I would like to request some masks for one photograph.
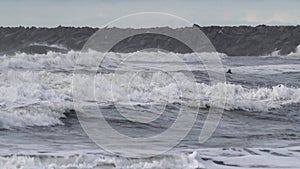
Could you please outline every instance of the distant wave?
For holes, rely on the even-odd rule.
[[[283,55],[279,53],[282,51],[278,50],[277,50],[271,53],[270,55],[264,56],[262,57],[277,57],[281,58],[294,59],[300,59],[300,45],[298,45],[295,50],[295,51],[290,53],[286,55]]]
[[[54,44],[49,44],[51,45],[44,43],[32,43],[27,46],[45,46],[55,48],[61,49],[68,50],[68,48],[62,45]]]

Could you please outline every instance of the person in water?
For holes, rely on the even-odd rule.
[[[233,74],[232,73],[231,69],[228,69],[229,70],[225,73]]]

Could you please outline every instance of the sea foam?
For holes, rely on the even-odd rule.
[[[91,51],[84,53],[71,51],[65,54],[51,52],[45,55],[29,55],[21,53],[14,56],[4,56],[0,57],[0,128],[8,128],[32,126],[41,126],[62,125],[60,118],[64,117],[64,112],[69,109],[73,109],[74,99],[74,85],[81,87],[81,92],[76,92],[76,96],[87,105],[94,101],[101,105],[122,104],[156,104],[168,102],[171,103],[182,103],[182,105],[193,107],[199,107],[205,109],[214,106],[228,110],[261,111],[266,111],[288,105],[300,103],[300,88],[294,87],[288,87],[284,85],[279,85],[268,87],[259,87],[253,88],[236,84],[232,84],[225,82],[212,84],[199,81],[195,82],[192,78],[187,77],[184,71],[202,70],[201,65],[193,64],[199,54],[183,54],[156,52],[139,52],[124,54],[109,53],[105,55],[95,51]],[[168,70],[167,74],[161,71],[143,72],[138,73],[130,71],[130,67],[123,66],[120,72],[100,73],[95,74],[99,69],[99,62],[101,62],[104,56],[111,58],[108,68],[114,68],[114,63],[117,67],[118,60],[130,56],[148,58],[154,55],[157,58],[163,58],[166,60],[159,66],[164,67]],[[168,57],[177,57],[194,66],[191,70],[177,63],[178,60],[166,59]],[[139,69],[144,67],[138,63],[130,62],[129,66],[136,65]],[[156,58],[151,63],[147,63],[147,66],[152,65],[156,68],[161,68],[155,65]],[[76,84],[74,84],[74,72],[80,73],[76,80]],[[202,54],[203,58],[218,54],[214,53],[210,54]],[[181,84],[169,77],[171,76],[180,80]],[[177,85],[181,86],[180,91]],[[167,67],[166,65],[175,65]]]

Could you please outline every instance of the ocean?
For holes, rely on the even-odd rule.
[[[202,53],[180,54],[163,52],[103,53],[94,51],[82,52],[70,51],[66,53],[30,54],[22,53],[0,56],[0,166],[4,169],[139,169],[257,169],[298,169],[300,165],[300,57],[296,52],[286,56],[271,55],[267,56],[237,56],[233,57],[217,53]],[[204,65],[195,58],[208,58],[219,55],[224,72],[231,68],[232,73],[225,73],[226,81],[212,84],[206,70],[213,67]],[[118,137],[108,130],[106,125],[129,138],[150,138],[164,134],[172,128],[173,135],[155,140],[156,149],[164,151],[158,154],[152,154],[154,150],[149,145],[142,146],[138,143],[116,140]],[[220,121],[216,121],[217,128],[205,143],[199,142],[199,137],[204,126],[211,108],[223,109]],[[191,128],[184,134],[184,128],[173,127],[179,117],[191,115]],[[85,113],[95,115],[103,114],[105,121],[96,121],[95,118],[85,117]],[[97,129],[94,124],[106,129],[99,133],[90,130]],[[122,154],[133,147],[137,149],[126,156]],[[167,144],[173,147],[165,149]]]

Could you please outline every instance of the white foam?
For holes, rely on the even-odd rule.
[[[276,57],[288,59],[299,59],[300,57],[300,45],[298,45],[295,50],[295,51],[290,53],[286,55],[282,55],[280,54],[280,50],[277,50],[273,52],[269,55],[267,56],[262,56],[265,57]]]
[[[67,50],[67,48],[65,46],[56,44],[51,44],[51,45],[44,43],[32,43],[28,45],[31,46],[43,46],[57,48]]]
[[[0,84],[0,127],[3,128],[19,127],[34,126],[47,126],[59,124],[62,124],[59,118],[64,116],[62,113],[73,105],[64,100],[71,100],[71,96],[70,83],[65,81],[63,74],[54,74],[44,71],[37,72],[27,71],[20,71],[8,70],[7,72],[3,72],[0,77],[4,83]]]
[[[300,103],[300,88],[289,88],[283,85],[274,86],[270,88],[264,87],[266,88],[262,88],[252,89],[246,88],[240,85],[226,84],[219,84],[211,86],[203,84],[198,84],[201,86],[199,90],[203,93],[199,96],[206,96],[206,99],[200,98],[200,102],[204,103],[205,105],[209,105],[209,102],[204,102],[201,100],[206,100],[212,96],[216,96],[220,95],[219,98],[222,99],[226,98],[227,100],[226,104],[224,108],[228,110],[241,109],[247,111],[264,111],[275,108],[279,108],[282,106],[291,104]],[[218,97],[214,97],[214,102],[220,102],[223,100],[219,100]],[[226,95],[222,95],[225,89],[227,91]],[[223,105],[221,104],[215,104],[218,105]]]
[[[196,152],[202,157],[210,160],[203,163],[207,168],[222,169],[229,169],[233,168],[250,169],[255,169],[264,168],[269,169],[286,168],[290,168],[297,169],[300,165],[300,158],[299,147],[272,148],[231,148],[215,148],[203,149]]]
[[[202,83],[196,83],[198,93],[195,98],[193,81],[187,81],[190,79],[182,79],[186,82],[183,89],[179,91],[177,82],[171,82],[164,85],[166,86],[154,86],[151,88],[145,88],[139,85],[132,86],[128,89],[128,80],[130,76],[124,73],[123,75],[113,76],[113,79],[107,75],[96,76],[96,81],[97,81],[95,93],[97,101],[101,103],[110,102],[118,104],[129,104],[128,97],[131,97],[131,103],[137,103],[135,104],[145,103],[174,102],[181,102],[189,106],[195,106],[200,103],[200,108],[206,108],[211,106],[210,100],[215,103],[212,105],[222,108],[224,97],[227,100],[224,109],[230,110],[241,109],[247,111],[265,111],[287,105],[300,103],[300,88],[291,88],[281,85],[271,87],[251,88],[247,88],[240,85],[221,83],[210,85]],[[167,81],[167,78],[159,73],[156,73],[150,77],[153,81],[153,77],[159,77],[159,80],[163,81]],[[174,73],[173,76],[184,78],[185,76],[181,73]],[[81,97],[92,98],[93,96],[86,93]],[[141,81],[145,81],[148,82],[148,78],[142,78]],[[182,95],[186,96],[187,98],[182,99]],[[113,84],[113,89],[111,90],[111,84]]]
[[[62,124],[59,118],[64,116],[63,112],[67,109],[73,108],[72,84],[73,78],[72,70],[81,71],[86,71],[78,77],[76,85],[81,86],[83,90],[78,95],[85,105],[89,105],[91,101],[95,100],[101,104],[147,104],[151,103],[180,102],[191,107],[198,105],[203,108],[211,106],[210,101],[213,101],[215,106],[221,106],[222,101],[227,97],[227,102],[224,108],[228,110],[241,109],[247,111],[260,111],[272,109],[291,104],[296,104],[300,103],[300,88],[290,88],[283,85],[266,88],[254,88],[250,89],[243,86],[223,83],[212,85],[197,82],[196,86],[199,94],[195,97],[195,83],[180,70],[190,70],[185,68],[185,64],[176,64],[178,60],[172,58],[183,59],[187,63],[193,63],[199,54],[181,54],[157,52],[138,52],[126,54],[121,54],[109,53],[106,55],[111,61],[108,66],[115,64],[120,59],[130,56],[131,57],[139,58],[146,63],[130,64],[124,65],[122,70],[128,70],[125,72],[112,74],[93,74],[98,68],[99,63],[104,56],[103,53],[92,51],[85,53],[71,51],[65,54],[50,52],[44,55],[37,55],[18,54],[14,56],[6,56],[0,57],[0,125],[1,128],[7,128],[33,126],[44,126]],[[133,76],[134,72],[130,72],[131,66],[135,68],[142,69],[145,65],[159,69],[164,68],[167,72],[166,74],[160,71],[149,73],[144,73]],[[164,63],[156,65],[157,59],[146,60],[152,56],[157,56],[153,58],[162,58],[169,66]],[[205,59],[214,54],[205,53],[200,55]],[[204,68],[196,64],[193,69],[199,70]],[[180,81],[181,91],[178,90],[178,81],[174,81],[174,78]],[[283,65],[282,68],[287,68],[291,65]],[[94,92],[94,79],[96,83]],[[227,95],[223,92],[227,89]],[[180,94],[185,93],[184,98]],[[111,89],[113,83],[113,91]]]
[[[298,45],[295,50],[295,52],[292,52],[286,56],[291,57],[300,58],[300,45]]]
[[[204,167],[200,161],[199,157],[196,157],[197,153],[193,153],[191,154],[177,154],[157,157],[146,159],[130,159],[119,157],[115,157],[99,155],[91,156],[93,155],[79,155],[59,157],[55,156],[28,156],[24,155],[20,156],[0,157],[0,164],[2,169],[15,169],[19,168],[26,169],[54,169],[52,168],[59,169],[96,169],[100,168],[111,169],[165,169],[165,168],[180,169],[184,168],[187,169],[203,169]]]
[[[0,156],[0,163],[2,169],[15,169],[19,168],[26,169],[53,169],[51,168],[60,169],[96,169],[100,168],[111,169],[164,169],[168,168],[177,169],[230,169],[234,168],[241,169],[258,169],[262,168],[271,169],[283,168],[296,169],[300,166],[300,155],[299,151],[300,147],[267,148],[250,148],[230,147],[228,148],[204,148],[196,150],[185,150],[185,152],[172,152],[154,157],[146,158],[125,158],[117,156],[110,156],[101,154],[91,155],[94,153],[83,153],[77,152],[76,155],[68,154],[70,155],[32,154],[33,155],[28,154],[8,156]]]

